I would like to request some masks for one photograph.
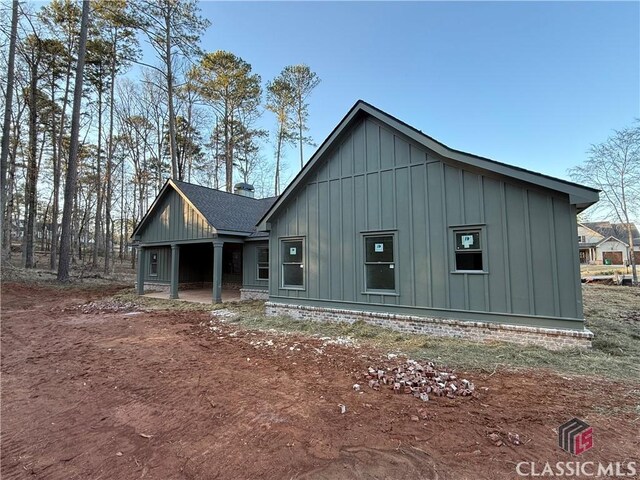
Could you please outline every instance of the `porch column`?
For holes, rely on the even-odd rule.
[[[219,303],[223,300],[221,298],[222,284],[222,257],[224,241],[216,240],[213,243],[213,292],[212,299],[213,303]]]
[[[138,295],[144,295],[144,285],[145,271],[146,261],[145,257],[146,251],[144,247],[138,245],[137,250],[137,283],[136,290]]]
[[[170,296],[171,299],[178,299],[179,270],[179,245],[175,244],[171,244],[171,273]]]

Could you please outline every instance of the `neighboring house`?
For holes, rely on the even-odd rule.
[[[589,346],[592,335],[584,326],[578,255],[576,214],[598,201],[597,190],[449,148],[408,125],[362,101],[356,103],[278,199],[257,200],[169,180],[134,233],[141,252],[137,291],[142,292],[146,281],[171,285],[171,297],[178,297],[178,285],[213,283],[213,301],[220,301],[220,288],[227,278],[242,283],[244,298],[268,294],[267,314],[288,314],[301,319],[363,321],[406,331],[541,344],[552,348],[568,345]],[[234,251],[242,260],[242,276],[228,273],[227,266],[234,263]]]
[[[225,192],[179,181],[168,180],[144,217],[133,232],[132,237],[139,250],[137,281],[138,293],[143,294],[145,288],[168,290],[171,298],[178,298],[179,289],[196,288],[210,288],[213,302],[221,301],[222,288],[239,289],[245,287],[244,298],[250,298],[256,289],[258,296],[266,297],[269,274],[267,262],[268,237],[265,233],[257,232],[255,226],[260,217],[271,205],[276,198],[258,199],[253,198],[253,187],[243,183],[236,185],[235,194]]]
[[[605,264],[616,265],[625,265],[630,264],[632,250],[636,264],[640,264],[640,234],[636,226],[632,225],[633,248],[630,249],[626,224],[620,223],[616,224],[606,221],[600,222],[578,223],[578,232],[579,256],[581,264],[601,265]]]

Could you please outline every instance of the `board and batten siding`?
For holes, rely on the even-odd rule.
[[[243,243],[243,287],[248,288],[267,289],[269,284],[269,280],[258,279],[258,265],[257,250],[261,247],[269,248],[269,244],[267,240],[264,241],[251,241]]]
[[[288,200],[270,220],[270,298],[275,302],[308,304],[487,321],[499,321],[537,326],[555,326],[563,328],[584,328],[578,264],[576,212],[567,195],[484,171],[476,171],[438,156],[368,116],[352,126],[309,174],[306,183],[291,194]],[[397,295],[366,294],[364,284],[364,246],[362,232],[395,231],[395,262],[397,270]],[[452,226],[483,226],[485,273],[454,273],[454,238]],[[280,238],[296,236],[304,237],[305,288],[301,290],[281,288]]]
[[[170,283],[171,253],[171,248],[169,247],[157,246],[159,247],[146,248],[142,250],[143,257],[139,260],[145,262],[145,282],[160,283]],[[150,260],[153,253],[158,253],[158,260],[157,275],[151,275]]]
[[[175,241],[212,238],[214,230],[204,218],[177,192],[170,187],[159,201],[159,203],[152,213],[153,217],[148,219],[140,233],[140,240],[141,244],[170,242]]]

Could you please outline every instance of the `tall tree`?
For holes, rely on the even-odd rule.
[[[132,62],[137,60],[139,56],[138,45],[134,29],[136,22],[129,5],[126,0],[96,0],[94,4],[97,30],[101,33],[101,39],[109,46],[108,59],[106,66],[109,77],[109,122],[105,168],[106,166],[105,199],[105,251],[104,272],[109,274],[112,245],[111,217],[113,184],[114,145],[115,90],[116,76]]]
[[[267,99],[266,108],[276,115],[277,125],[275,141],[275,159],[276,157],[274,181],[275,196],[280,194],[280,181],[281,161],[283,150],[286,145],[294,142],[295,136],[295,129],[292,117],[295,106],[294,87],[284,77],[284,72],[267,84]]]
[[[135,13],[138,20],[138,28],[145,33],[149,43],[155,51],[158,58],[162,63],[163,69],[147,65],[158,70],[163,74],[166,84],[166,91],[168,107],[169,141],[169,147],[172,169],[172,175],[177,178],[178,173],[174,98],[175,92],[175,84],[174,61],[176,56],[194,57],[200,53],[198,42],[201,35],[211,23],[199,15],[199,8],[195,0],[138,0],[133,4]]]
[[[17,37],[18,11],[19,7],[18,0],[13,0],[12,5],[12,11],[11,30],[9,42],[8,65],[4,115],[0,156],[0,213],[4,228],[8,228],[3,224],[7,221],[10,225],[11,220],[5,217],[5,208],[7,196],[7,171],[9,148],[9,140],[11,129],[11,118],[13,102],[14,81],[15,69],[15,57]],[[2,244],[1,252],[4,258],[5,249],[11,248],[9,244]]]
[[[108,83],[110,79],[108,68],[112,63],[109,57],[113,52],[111,45],[107,41],[98,38],[87,41],[87,53],[85,71],[85,77],[88,83],[94,88],[97,99],[96,105],[97,113],[97,142],[95,172],[96,209],[94,221],[94,243],[92,255],[92,265],[95,269],[98,265],[98,254],[102,239],[101,229],[102,225],[102,210],[105,191],[104,186],[107,179],[102,172],[102,153],[104,96],[109,87]]]
[[[53,189],[51,194],[52,202],[50,219],[51,227],[50,262],[50,269],[55,269],[57,256],[58,236],[59,198],[62,167],[58,128],[63,125],[59,118],[64,114],[57,101],[59,87],[58,83],[64,77],[68,62],[68,56],[63,42],[56,39],[48,39],[44,44],[44,60],[48,85],[48,93],[51,103],[50,113],[48,117],[47,127],[51,140],[51,160]]]
[[[62,232],[60,246],[60,258],[57,277],[58,281],[65,282],[69,281],[69,272],[71,253],[72,214],[74,206],[74,199],[76,192],[79,144],[80,119],[82,96],[83,78],[90,10],[91,8],[89,0],[83,0],[79,43],[75,77],[74,94],[70,144],[64,198],[64,205],[62,221]]]
[[[25,229],[23,239],[23,260],[25,268],[31,268],[35,267],[34,254],[34,243],[35,223],[37,212],[37,190],[39,166],[38,148],[39,116],[39,108],[42,103],[42,95],[40,91],[40,81],[44,75],[43,68],[44,49],[43,41],[35,31],[26,38],[21,47],[21,52],[28,69],[29,83],[24,92],[29,111],[28,130],[27,168],[25,186]]]
[[[52,0],[49,4],[43,7],[38,16],[39,21],[47,28],[49,37],[46,59],[48,74],[51,81],[50,88],[50,93],[52,100],[56,101],[58,93],[57,77],[59,68],[63,71],[64,85],[62,92],[61,102],[57,125],[51,125],[53,202],[51,218],[52,226],[52,236],[50,256],[50,268],[55,270],[59,243],[58,226],[60,191],[64,163],[63,154],[63,143],[68,140],[69,130],[67,124],[67,111],[72,84],[73,68],[73,60],[76,54],[80,23],[81,9],[73,0]]]
[[[217,51],[212,53],[206,53],[202,58],[200,64],[194,67],[189,73],[189,77],[203,100],[215,110],[218,121],[218,126],[223,130],[223,138],[226,180],[226,190],[231,193],[233,186],[233,174],[235,145],[238,135],[247,133],[238,127],[240,120],[248,118],[254,118],[261,99],[261,79],[259,75],[252,73],[251,65],[239,57],[230,52],[224,51]],[[244,123],[245,131],[248,126]]]
[[[634,126],[617,131],[603,143],[591,145],[588,158],[582,165],[569,169],[570,176],[576,181],[590,185],[601,190],[601,196],[600,207],[605,209],[607,214],[614,217],[621,223],[625,225],[627,232],[627,241],[630,247],[629,262],[632,266],[633,284],[638,286],[638,276],[633,247],[634,243],[632,218],[640,216],[640,123]]]
[[[199,132],[192,126],[186,118],[179,116],[176,119],[176,150],[178,162],[178,180],[190,179],[190,172],[193,162],[201,159],[202,155],[202,143]],[[166,132],[167,137],[170,134]]]
[[[290,85],[293,90],[294,102],[294,121],[297,128],[301,169],[304,165],[304,157],[303,148],[304,144],[313,145],[312,139],[303,135],[308,129],[307,123],[308,119],[308,97],[320,82],[320,78],[307,65],[302,64],[285,67],[281,75],[282,79]]]

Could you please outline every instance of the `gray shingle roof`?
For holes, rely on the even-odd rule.
[[[256,231],[256,224],[261,217],[271,206],[278,197],[258,199],[230,193],[180,181],[173,180],[173,182],[210,223],[216,230],[252,233]]]
[[[613,223],[606,221],[601,222],[595,222],[581,223],[586,227],[602,235],[606,238],[613,237],[627,244],[628,244],[628,236],[626,224],[622,223]],[[633,242],[634,245],[638,245],[638,239],[640,238],[640,234],[636,226],[633,223],[631,226]]]

